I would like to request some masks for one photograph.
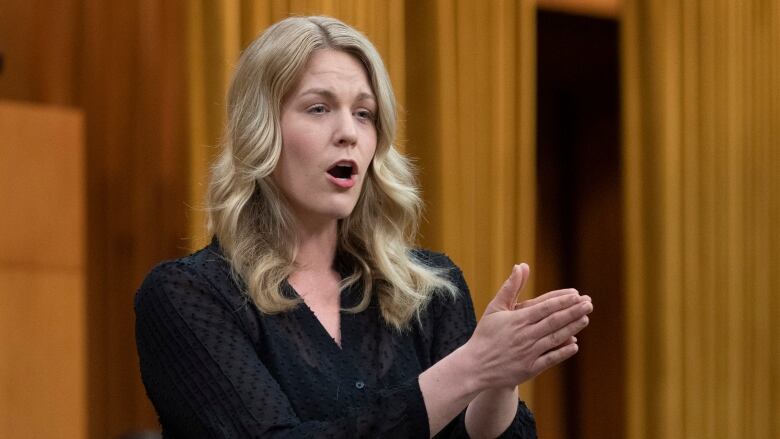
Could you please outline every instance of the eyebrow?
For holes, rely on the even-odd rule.
[[[309,94],[313,94],[322,96],[329,99],[335,99],[336,97],[334,93],[330,90],[322,88],[311,88],[299,94],[299,96],[304,96]],[[365,92],[360,92],[357,97],[357,101],[358,100],[368,99],[376,101],[375,95]]]

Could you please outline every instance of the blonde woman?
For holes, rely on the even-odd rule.
[[[536,437],[533,417],[516,393],[516,386],[577,353],[576,334],[587,325],[592,304],[574,290],[558,290],[518,305],[515,299],[529,273],[526,264],[516,266],[478,324],[462,272],[444,255],[412,248],[421,204],[408,162],[392,147],[396,120],[395,101],[386,70],[375,48],[363,35],[338,20],[322,17],[295,17],[274,24],[244,51],[230,87],[222,153],[213,169],[208,199],[213,243],[193,255],[157,266],[147,277],[136,296],[137,342],[144,385],[157,411],[166,438],[318,437]]]

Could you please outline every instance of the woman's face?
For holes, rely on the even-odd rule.
[[[314,52],[294,89],[287,96],[281,110],[281,128],[283,144],[280,158],[272,177],[290,203],[298,222],[314,224],[346,218],[355,207],[377,145],[377,133],[375,122],[377,103],[364,68],[360,61],[345,52],[327,49]]]

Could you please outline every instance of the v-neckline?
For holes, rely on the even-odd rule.
[[[312,319],[317,335],[312,335],[323,340],[326,345],[339,354],[346,354],[345,345],[348,346],[351,341],[347,339],[352,331],[346,330],[348,325],[346,323],[350,320],[351,314],[346,313],[342,310],[355,305],[354,303],[346,304],[349,294],[353,294],[353,287],[344,288],[340,288],[339,295],[339,321],[338,328],[340,339],[340,344],[334,339],[324,326],[318,317],[288,280],[284,279],[284,284],[291,296],[300,299],[308,318]],[[342,280],[350,275],[349,268],[344,259],[345,255],[337,252],[333,267],[339,274]]]
[[[337,343],[335,339],[331,335],[324,326],[313,310],[301,298],[301,304],[305,309],[306,313],[314,322],[312,326],[314,327],[318,337],[322,339],[326,339],[325,343],[332,346],[337,351],[340,353],[344,352],[345,337],[343,313],[340,308],[339,313],[338,332],[339,330],[340,343]]]
[[[310,326],[314,328],[315,334],[311,335],[322,340],[325,345],[329,346],[329,349],[339,354],[345,353],[344,345],[347,337],[345,335],[349,332],[344,330],[345,324],[344,312],[345,292],[344,288],[340,291],[339,304],[339,320],[338,327],[340,339],[340,344],[332,337],[315,313],[290,283],[285,279],[284,284],[285,288],[288,288],[292,296],[297,298],[301,301],[300,305],[303,309],[304,313],[311,322]]]

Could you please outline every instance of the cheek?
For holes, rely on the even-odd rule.
[[[375,130],[371,130],[371,132],[367,134],[367,140],[366,142],[367,146],[364,151],[365,151],[365,155],[367,160],[371,162],[376,152],[378,144],[378,135]]]
[[[282,167],[283,172],[288,173],[295,171],[298,174],[308,171],[309,166],[312,165],[313,157],[313,153],[311,145],[313,145],[315,141],[311,133],[303,130],[282,130],[282,148],[280,157],[280,161],[276,168]]]

